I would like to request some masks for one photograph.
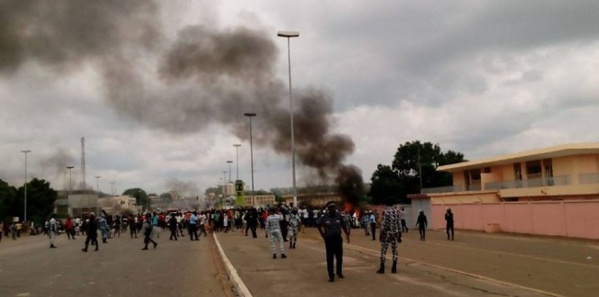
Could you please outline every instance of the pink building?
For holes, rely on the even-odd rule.
[[[449,187],[423,189],[421,194],[410,195],[413,207],[423,209],[428,216],[433,228],[444,228],[444,214],[447,207],[451,207],[456,219],[456,229],[483,230],[490,232],[509,232],[599,239],[599,142],[589,144],[570,144],[442,166],[436,170],[453,173],[453,185]]]

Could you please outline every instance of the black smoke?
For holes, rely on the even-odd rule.
[[[150,128],[177,134],[195,134],[216,124],[229,126],[232,133],[244,140],[249,140],[249,134],[243,113],[255,111],[256,145],[268,147],[281,154],[291,154],[288,88],[285,81],[275,76],[275,67],[280,61],[274,32],[240,27],[222,29],[204,25],[188,26],[180,29],[174,40],[169,40],[160,25],[160,1],[86,1],[72,0],[50,1],[29,1],[7,0],[0,3],[0,73],[12,73],[30,61],[55,69],[75,71],[83,65],[91,65],[102,74],[106,101],[123,119],[133,120]],[[350,180],[353,188],[348,199],[354,199],[359,171],[342,164],[355,147],[350,137],[332,132],[333,99],[329,92],[314,88],[294,89],[294,120],[297,160],[312,171],[324,183],[335,180],[344,183]]]

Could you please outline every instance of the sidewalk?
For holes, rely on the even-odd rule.
[[[431,231],[426,242],[418,241],[418,235],[411,232],[404,236],[405,240],[400,246],[400,261],[397,274],[391,274],[388,267],[385,275],[375,274],[378,267],[378,254],[380,243],[364,236],[363,230],[354,229],[351,237],[352,243],[344,246],[344,273],[346,278],[329,284],[326,268],[324,245],[318,238],[317,229],[309,228],[301,235],[296,249],[286,250],[288,259],[272,259],[269,249],[270,244],[261,230],[258,238],[245,237],[238,231],[214,234],[248,291],[248,296],[271,296],[275,295],[292,296],[386,296],[394,292],[410,296],[595,296],[597,283],[596,276],[599,271],[599,265],[566,260],[552,260],[543,254],[554,247],[559,251],[566,250],[574,254],[592,251],[589,245],[549,240],[518,238],[472,233],[458,233],[455,242],[446,241],[443,233]],[[520,275],[527,274],[528,279],[514,281],[512,274]],[[535,252],[534,246],[541,244],[551,246]],[[565,267],[569,269],[558,273],[546,266],[555,267],[560,271]],[[569,274],[580,279],[572,284]],[[513,258],[522,263],[515,266]],[[536,267],[521,268],[529,265],[540,265]],[[387,265],[391,263],[389,250]],[[556,283],[546,284],[548,279]],[[522,247],[528,252],[519,252]],[[557,286],[562,290],[554,290]]]

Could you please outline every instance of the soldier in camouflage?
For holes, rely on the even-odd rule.
[[[288,227],[289,241],[289,247],[290,249],[294,249],[296,248],[297,238],[299,227],[301,224],[301,218],[299,214],[298,213],[298,208],[294,207],[289,217]]]
[[[277,258],[275,243],[277,240],[279,244],[279,250],[282,258],[287,258],[284,248],[284,242],[282,236],[280,224],[281,220],[283,220],[282,216],[276,213],[276,209],[272,206],[269,210],[269,214],[265,221],[266,229],[266,237],[270,237],[271,251],[273,259]]]
[[[402,239],[400,212],[392,206],[388,205],[383,212],[383,214],[379,239],[381,243],[380,267],[377,273],[384,274],[385,268],[386,253],[390,243],[391,245],[393,257],[393,262],[391,272],[396,274],[396,269],[398,258],[397,243],[401,243]]]

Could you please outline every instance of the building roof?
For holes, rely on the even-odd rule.
[[[482,159],[473,161],[469,161],[447,165],[437,167],[437,171],[454,172],[480,168],[485,167],[497,166],[529,161],[577,155],[599,154],[599,143],[583,143],[581,144],[569,144],[552,147],[521,152]]]

